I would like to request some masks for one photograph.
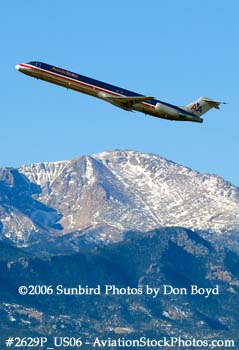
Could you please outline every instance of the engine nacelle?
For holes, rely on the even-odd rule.
[[[163,115],[172,116],[178,116],[179,114],[179,112],[173,108],[166,105],[162,103],[158,102],[155,107],[155,110],[159,112]]]

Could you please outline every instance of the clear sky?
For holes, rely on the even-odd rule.
[[[157,154],[202,172],[214,173],[221,176],[239,186],[239,167],[238,162],[239,140],[238,134],[239,126],[238,95],[239,73],[239,26],[238,22],[239,0],[184,0],[112,1],[48,0],[34,1],[25,0],[21,2],[5,1],[1,3],[1,109],[0,166],[18,166],[27,163],[71,159],[81,155],[116,149],[130,149]],[[221,107],[221,111],[213,110],[206,114],[204,124],[165,121],[142,114],[126,112],[100,100],[38,80],[31,78],[16,71],[14,65],[32,60],[42,61],[85,75],[175,104],[184,105],[203,95],[228,102]]]

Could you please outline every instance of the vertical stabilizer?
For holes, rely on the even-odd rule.
[[[202,115],[212,108],[221,109],[219,108],[220,104],[224,104],[225,102],[216,101],[206,97],[200,97],[200,98],[193,102],[185,106],[181,107],[183,109],[188,112],[192,113],[197,116],[201,116]]]

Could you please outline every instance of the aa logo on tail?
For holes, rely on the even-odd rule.
[[[202,107],[200,103],[198,102],[194,104],[193,105],[191,108],[193,111],[202,113]]]

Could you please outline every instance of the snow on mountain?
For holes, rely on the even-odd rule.
[[[153,154],[145,154],[133,151],[116,151],[98,153],[91,156],[84,156],[68,161],[34,164],[23,166],[18,169],[5,168],[0,170],[0,233],[16,242],[27,243],[29,239],[38,235],[49,237],[102,227],[108,227],[110,232],[120,233],[126,230],[148,230],[164,226],[180,226],[196,230],[205,230],[217,233],[239,229],[239,189],[218,176],[207,174],[202,174]],[[104,240],[107,235],[104,229],[102,233]]]

